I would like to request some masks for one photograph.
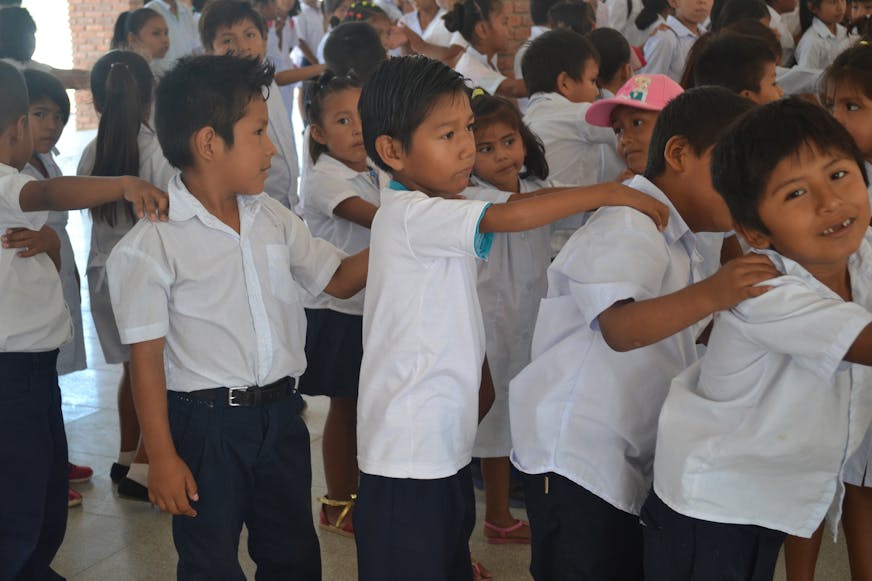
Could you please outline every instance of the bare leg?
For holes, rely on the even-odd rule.
[[[823,522],[818,529],[810,539],[788,535],[784,544],[784,552],[787,581],[813,581],[824,528]]]
[[[121,377],[118,388],[117,400],[120,434],[120,452],[130,452],[136,450],[139,444],[140,436],[140,429],[134,406],[131,385],[129,367],[129,363],[124,363]]]
[[[853,581],[872,581],[872,488],[853,486],[846,483],[846,490],[842,523],[845,533],[847,544],[852,577]]]
[[[322,450],[328,498],[341,501],[350,499],[351,494],[357,493],[358,479],[356,428],[356,411],[357,399],[349,397],[335,397],[330,399],[330,405],[324,428]],[[324,506],[330,524],[335,523],[343,507]]]
[[[486,504],[485,522],[500,528],[508,528],[516,525],[517,521],[509,509],[510,471],[509,457],[498,457],[496,458],[481,458],[481,466]],[[527,541],[530,537],[530,530],[528,526],[523,526],[507,533],[507,538]],[[502,536],[497,532],[485,527],[484,534],[486,538],[497,538]]]

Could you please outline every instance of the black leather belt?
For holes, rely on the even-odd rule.
[[[181,396],[199,400],[219,402],[231,407],[255,407],[270,404],[284,399],[296,392],[296,380],[290,377],[286,377],[265,386],[222,387],[188,392],[176,392]]]

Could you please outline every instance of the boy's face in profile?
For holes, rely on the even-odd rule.
[[[250,20],[244,19],[230,26],[218,28],[212,46],[212,53],[220,55],[232,54],[238,56],[251,58],[255,56],[261,61],[265,58],[266,50],[266,41],[258,27]]]
[[[220,172],[220,183],[225,183],[234,193],[251,195],[263,193],[264,185],[276,149],[267,135],[268,119],[268,111],[266,103],[261,95],[253,95],[245,110],[245,114],[233,127],[234,144],[228,147],[221,139],[217,138],[220,143],[213,166],[210,171]]]
[[[558,91],[566,98],[570,101],[576,103],[587,103],[592,102],[599,96],[599,88],[597,85],[597,78],[599,74],[599,66],[594,59],[590,58],[585,61],[580,78],[576,80],[571,78],[568,74],[563,74],[558,80]]]
[[[758,105],[766,104],[783,98],[784,92],[777,83],[776,78],[776,65],[774,61],[765,63],[762,79],[759,84],[759,91],[749,91],[743,92],[742,96],[746,97]]]
[[[649,111],[626,106],[618,106],[612,112],[611,116],[612,126],[617,138],[617,151],[624,160],[628,168],[635,174],[643,175],[647,162],[649,145],[655,124],[659,115],[659,111]]]
[[[474,119],[468,97],[463,91],[439,96],[423,121],[412,133],[410,148],[404,152],[397,141],[394,149],[398,158],[384,161],[392,168],[396,178],[409,188],[421,191],[428,195],[454,199],[468,186],[475,159],[475,143],[473,131]]]
[[[745,238],[756,248],[771,247],[814,273],[815,268],[844,264],[849,256],[857,250],[870,223],[870,208],[867,190],[859,167],[852,156],[840,151],[822,152],[816,146],[804,147],[797,154],[783,158],[775,167],[770,175],[758,205],[760,219],[770,232],[766,234],[746,229]]]

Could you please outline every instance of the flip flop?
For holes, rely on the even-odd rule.
[[[530,544],[530,537],[512,537],[510,534],[524,527],[529,527],[528,523],[520,519],[516,519],[515,523],[508,527],[499,527],[485,520],[484,525],[485,530],[489,530],[495,532],[499,536],[491,536],[485,535],[486,541],[490,544]]]

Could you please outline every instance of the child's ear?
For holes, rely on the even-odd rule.
[[[747,99],[757,105],[765,104],[759,100],[759,96],[757,92],[752,91],[748,89],[745,89],[741,91],[740,90],[739,95],[744,98]]]
[[[771,247],[771,239],[765,234],[756,229],[740,224],[733,222],[734,230],[743,237],[748,244],[754,248],[759,249],[767,249]]]
[[[480,39],[484,38],[489,30],[488,24],[485,20],[481,20],[475,24],[474,29],[474,34],[476,38]]]
[[[211,126],[206,126],[197,131],[191,138],[190,143],[191,150],[195,158],[210,162],[214,160],[219,152],[226,148],[224,141]]]
[[[314,140],[321,145],[325,146],[327,145],[326,138],[320,126],[311,123],[310,128],[310,137]]]
[[[571,76],[565,71],[561,71],[558,75],[555,83],[556,91],[563,96],[568,98],[568,95],[571,90],[572,85],[571,83],[573,80]]]
[[[673,11],[677,9],[678,1],[679,0],[668,0],[668,4],[670,8],[672,8]]]
[[[376,151],[383,162],[396,172],[400,172],[404,169],[403,152],[402,144],[397,140],[387,135],[380,135],[376,138],[375,145]]]
[[[21,141],[25,139],[28,135],[30,131],[30,128],[27,114],[24,114],[17,120],[16,125],[15,137],[16,141]]]
[[[677,173],[683,173],[685,168],[685,159],[690,147],[686,137],[682,135],[675,135],[668,140],[664,150],[664,157],[667,167],[671,170]]]
[[[631,62],[626,62],[623,66],[619,74],[621,81],[621,86],[629,80],[633,75],[634,73]]]

